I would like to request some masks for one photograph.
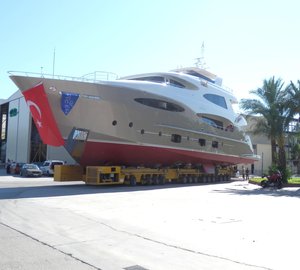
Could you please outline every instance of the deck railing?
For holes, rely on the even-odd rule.
[[[39,73],[28,72],[20,71],[8,71],[9,75],[12,76],[23,76],[30,77],[45,78],[49,79],[66,80],[73,81],[90,82],[94,82],[105,81],[114,80],[118,79],[118,75],[114,73],[110,72],[102,71],[97,71],[90,73],[84,75],[80,77],[62,75],[58,75]]]

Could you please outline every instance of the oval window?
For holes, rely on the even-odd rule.
[[[204,94],[204,97],[211,102],[223,108],[227,109],[227,105],[224,97],[219,95],[211,94]]]
[[[136,98],[135,101],[141,104],[151,107],[164,110],[175,112],[183,112],[184,110],[185,109],[178,105],[167,101],[154,99],[144,98]]]

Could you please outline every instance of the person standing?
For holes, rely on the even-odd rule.
[[[242,177],[244,181],[245,179],[245,167],[243,165],[242,170]]]
[[[6,169],[6,173],[9,174],[10,174],[10,169],[11,163],[10,159],[7,159]]]
[[[249,180],[249,169],[247,167],[246,172],[246,180]]]

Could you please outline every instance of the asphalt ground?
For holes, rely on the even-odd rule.
[[[298,248],[300,241],[298,230],[300,226],[299,208],[300,188],[262,189],[245,181],[238,180],[227,183],[204,185],[198,184],[130,187],[124,186],[87,186],[82,182],[54,182],[52,178],[21,178],[17,176],[6,176],[3,172],[0,176],[0,269],[57,269],[150,270],[170,269],[174,270],[227,269],[299,269]]]

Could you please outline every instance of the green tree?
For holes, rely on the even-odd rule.
[[[297,85],[292,82],[292,80],[287,90],[288,98],[287,102],[287,106],[290,110],[291,115],[293,115],[293,117],[298,116],[299,118],[300,108],[300,80],[298,80],[297,83]]]
[[[291,151],[291,159],[294,165],[297,166],[297,174],[299,174],[300,172],[300,128],[299,130],[300,124],[300,115],[299,117],[300,111],[300,80],[298,80],[296,84],[291,81],[291,82],[287,90],[288,96],[287,105],[288,109],[289,107],[290,113],[293,117],[294,124],[290,130],[289,129],[290,138],[292,138]]]
[[[253,134],[262,134],[268,137],[271,142],[272,163],[278,166],[278,167],[285,175],[286,169],[286,158],[284,146],[285,146],[285,137],[286,131],[292,118],[292,114],[290,109],[288,109],[287,104],[288,89],[283,87],[284,85],[281,79],[277,79],[273,76],[268,80],[263,80],[263,86],[255,90],[249,92],[257,97],[253,99],[242,99],[240,105],[247,115],[254,116],[255,125],[253,128]],[[278,155],[276,149],[276,145],[278,145]]]
[[[295,143],[292,147],[291,152],[291,159],[295,167],[296,166],[297,168],[297,174],[300,174],[300,145],[299,143]]]

